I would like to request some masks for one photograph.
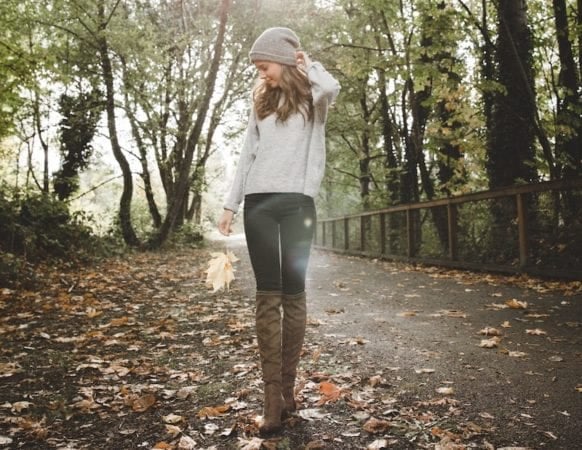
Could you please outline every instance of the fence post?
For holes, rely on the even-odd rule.
[[[326,223],[328,222],[321,222],[322,228],[322,246],[325,247],[326,247]]]
[[[332,243],[332,248],[336,249],[336,222],[334,219],[332,222],[332,231],[331,229],[332,237],[331,236]]]
[[[381,214],[379,215],[380,223],[380,254],[382,255],[386,253],[386,225],[385,214]]]
[[[452,261],[456,261],[458,258],[458,227],[457,212],[457,208],[455,204],[450,203],[447,205],[448,221],[448,232],[449,252],[449,256]]]
[[[523,268],[528,265],[528,247],[527,224],[527,210],[525,203],[524,194],[519,193],[516,195],[517,207],[517,213],[519,241],[519,249],[520,267]]]
[[[349,249],[349,220],[348,218],[344,218],[344,249],[347,250]]]
[[[366,229],[366,216],[361,216],[360,219],[360,249],[361,251],[365,251],[365,245],[366,241],[365,237]]]
[[[407,243],[408,247],[407,252],[408,257],[413,257],[414,255],[415,244],[414,227],[414,220],[412,216],[412,211],[409,207],[406,211],[407,235]]]

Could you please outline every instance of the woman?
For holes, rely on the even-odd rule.
[[[319,63],[311,61],[305,52],[299,50],[299,37],[289,28],[276,27],[267,29],[257,39],[250,50],[250,57],[259,72],[259,80],[253,91],[253,105],[244,143],[233,184],[218,225],[220,233],[230,235],[233,217],[244,197],[244,226],[248,249],[256,281],[256,328],[264,385],[264,419],[260,429],[262,435],[280,431],[282,417],[295,410],[294,387],[297,367],[304,339],[306,320],[305,276],[316,219],[314,199],[318,192],[325,168],[325,125],[328,108],[339,92],[339,84]]]

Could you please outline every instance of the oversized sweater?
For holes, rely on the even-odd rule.
[[[284,123],[278,122],[274,113],[261,120],[257,119],[254,108],[251,112],[245,138],[233,183],[223,208],[236,212],[245,195],[257,193],[300,193],[313,197],[317,196],[324,173],[326,153],[325,146],[325,126],[328,109],[339,93],[340,85],[325,69],[319,62],[312,62],[307,68],[307,74],[311,87],[315,117],[309,122],[299,113],[291,115]]]

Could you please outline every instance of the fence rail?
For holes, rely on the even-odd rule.
[[[318,220],[315,238],[315,247],[342,253],[468,269],[513,273],[519,273],[582,280],[582,179],[576,179],[516,186],[412,204],[407,204],[345,216]]]

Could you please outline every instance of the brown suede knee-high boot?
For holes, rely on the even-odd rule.
[[[281,389],[281,307],[282,297],[280,292],[265,292],[259,291],[256,295],[256,328],[264,385],[264,403],[263,412],[264,420],[259,429],[262,436],[279,431],[281,427],[281,416],[284,404]]]
[[[306,325],[306,297],[305,292],[293,295],[283,295],[282,355],[282,393],[285,401],[284,410],[285,414],[296,411],[296,405],[294,391],[297,368],[301,353],[304,340]]]

